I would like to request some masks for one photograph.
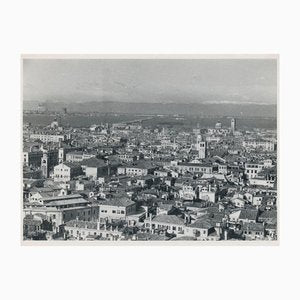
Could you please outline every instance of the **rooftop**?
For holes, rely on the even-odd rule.
[[[100,205],[104,205],[113,206],[126,207],[135,204],[135,202],[127,198],[123,197],[119,197],[111,199],[110,199]]]
[[[87,167],[92,167],[97,168],[102,167],[106,167],[107,165],[105,161],[101,159],[94,158],[90,158],[90,159],[83,160],[81,163],[81,165],[83,165]]]
[[[153,222],[157,222],[173,224],[180,225],[184,225],[184,220],[181,218],[175,215],[157,215],[159,216],[155,216],[152,220]]]
[[[264,229],[264,225],[261,223],[245,223],[242,228],[243,230],[258,231],[263,231]]]
[[[240,214],[239,219],[243,219],[256,220],[256,219],[258,215],[258,211],[254,209],[242,209]]]
[[[206,219],[205,220],[201,219],[196,220],[194,223],[193,223],[187,226],[193,228],[205,229],[209,229],[213,227],[214,227],[211,223],[211,222]]]

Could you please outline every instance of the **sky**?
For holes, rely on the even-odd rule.
[[[170,103],[168,102],[182,103],[186,102],[195,103],[211,102],[260,103],[275,104],[277,91],[277,63],[275,59],[23,59],[23,101],[53,101],[76,102],[104,101]]]

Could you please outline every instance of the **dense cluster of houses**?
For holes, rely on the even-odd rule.
[[[23,239],[40,240],[108,240],[112,241],[131,240],[162,240],[167,241],[190,240],[201,241],[238,240],[277,240],[277,177],[276,132],[268,130],[238,131],[236,127],[236,120],[232,119],[230,128],[225,128],[218,122],[214,128],[196,129],[145,127],[139,124],[109,124],[94,125],[89,128],[62,128],[57,122],[44,128],[37,128],[27,125],[24,132],[23,165]]]

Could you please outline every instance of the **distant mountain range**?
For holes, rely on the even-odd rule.
[[[207,102],[203,103],[143,103],[117,102],[110,101],[104,102],[76,102],[72,103],[68,102],[51,102],[23,101],[23,110],[37,110],[40,105],[40,108],[44,106],[48,111],[61,111],[65,108],[67,108],[68,112],[81,112],[86,113],[90,112],[113,113],[145,114],[178,114],[189,115],[212,116],[229,116],[262,117],[277,117],[277,106],[273,104],[239,103],[226,102],[216,103]]]

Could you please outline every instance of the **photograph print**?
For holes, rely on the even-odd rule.
[[[21,196],[22,214],[21,218],[22,244],[81,245],[87,243],[93,245],[111,244],[182,245],[250,245],[276,245],[279,237],[278,230],[277,150],[278,56],[274,55],[108,55],[49,55],[23,55],[21,59],[22,75],[21,105],[23,112],[22,137],[22,174],[23,192]]]

